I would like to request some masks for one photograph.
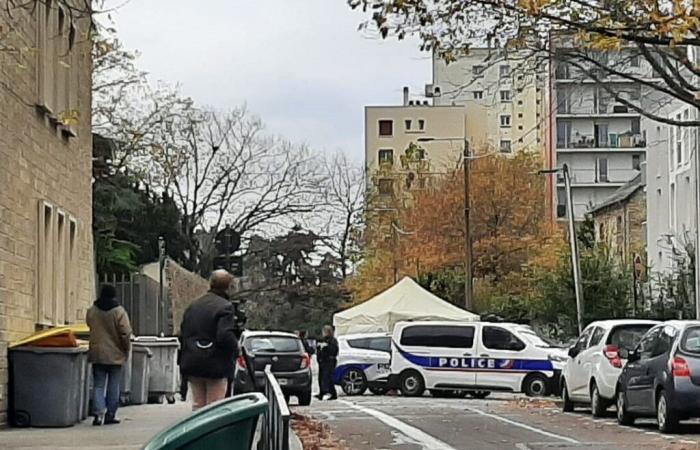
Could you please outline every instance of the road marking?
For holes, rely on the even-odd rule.
[[[516,443],[515,447],[519,450],[533,450],[525,444],[523,443]]]
[[[553,433],[519,422],[494,414],[488,413],[477,409],[471,408],[466,408],[466,410],[476,413],[480,415],[504,422],[517,427],[524,429],[546,436],[564,441],[570,443],[575,444],[579,444],[580,442],[572,438],[571,438]]]
[[[359,411],[374,417],[390,427],[400,432],[410,439],[416,444],[421,446],[423,450],[458,450],[419,429],[410,425],[382,412],[369,408],[367,408],[345,400],[339,400],[339,402]]]

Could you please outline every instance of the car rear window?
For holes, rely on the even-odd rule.
[[[686,331],[682,340],[681,345],[682,350],[689,353],[700,354],[700,327],[689,327]]]
[[[257,352],[278,352],[282,353],[287,352],[299,352],[303,349],[300,340],[292,337],[278,336],[266,336],[264,337],[251,337],[245,340],[244,345],[247,350],[254,353]]]
[[[609,335],[606,344],[609,345],[614,345],[618,347],[618,349],[633,350],[637,345],[643,336],[648,331],[654,326],[650,324],[646,325],[634,324],[636,325],[624,325],[615,327]]]

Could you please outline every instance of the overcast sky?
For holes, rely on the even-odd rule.
[[[408,85],[416,95],[431,78],[429,55],[419,52],[416,42],[383,41],[365,36],[356,30],[366,16],[349,8],[343,0],[131,0],[112,14],[120,37],[128,48],[137,49],[142,53],[138,66],[150,73],[152,79],[181,84],[184,92],[200,104],[222,109],[231,108],[244,103],[264,120],[269,131],[324,151],[343,150],[359,162],[363,154],[363,106],[370,104],[399,104],[403,85]],[[115,5],[124,1],[114,0]]]

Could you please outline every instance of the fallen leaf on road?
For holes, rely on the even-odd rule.
[[[291,426],[301,441],[304,450],[348,450],[344,443],[334,438],[328,426],[310,417],[297,414],[292,414]]]

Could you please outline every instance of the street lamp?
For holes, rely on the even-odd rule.
[[[564,177],[567,200],[567,210],[572,264],[577,311],[577,320],[579,335],[583,330],[583,294],[581,284],[580,264],[578,254],[578,245],[576,237],[574,219],[573,201],[571,187],[571,182],[569,169],[567,164],[563,164],[561,168],[538,171],[541,174],[553,174],[561,172]]]
[[[464,265],[465,279],[464,283],[465,297],[465,308],[472,311],[473,305],[473,286],[472,263],[472,246],[470,228],[470,153],[469,141],[466,136],[462,137],[452,138],[418,137],[417,142],[463,141],[464,198],[464,207],[465,225],[464,229],[465,237],[465,248]]]

